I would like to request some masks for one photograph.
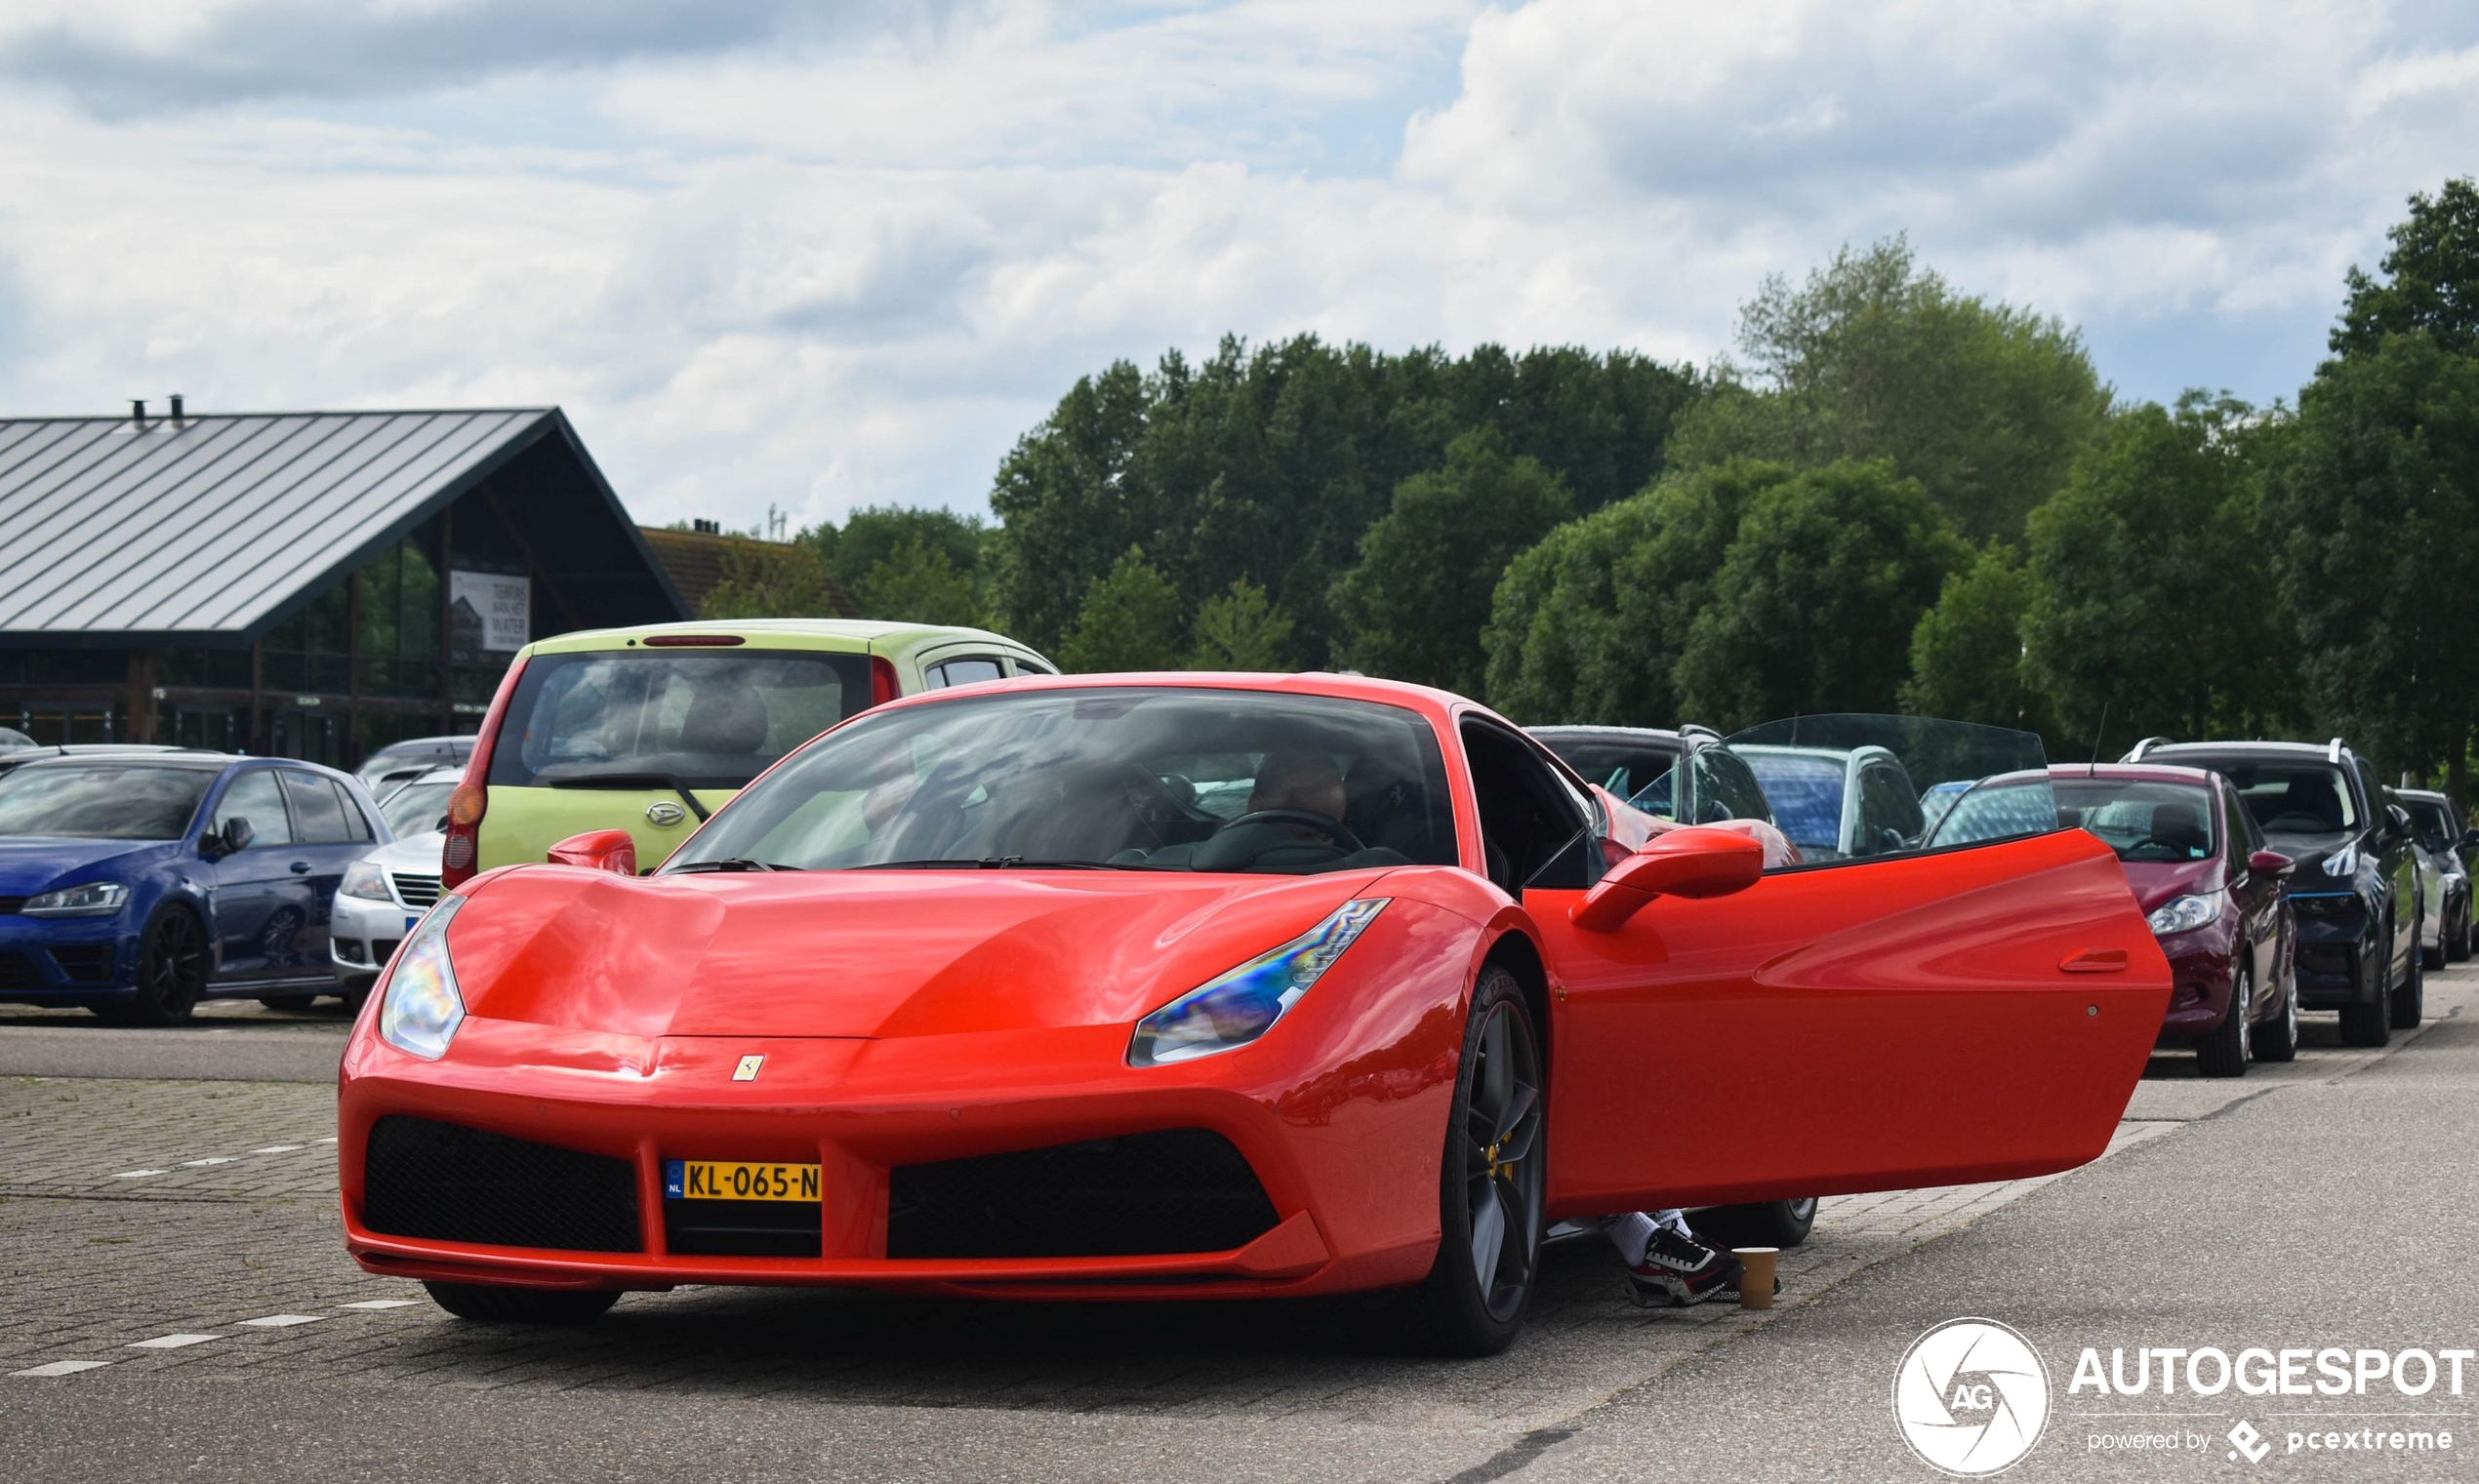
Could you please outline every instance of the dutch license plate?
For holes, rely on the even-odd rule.
[[[667,1162],[665,1194],[669,1199],[750,1200],[816,1203],[820,1201],[820,1165],[674,1160]]]

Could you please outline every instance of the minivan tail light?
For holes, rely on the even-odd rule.
[[[443,891],[454,891],[475,875],[478,859],[478,827],[488,810],[487,778],[497,738],[526,662],[521,657],[509,665],[484,716],[462,782],[450,795],[441,880]]]
[[[872,705],[879,705],[899,698],[900,689],[896,671],[892,662],[886,658],[874,656],[871,662],[872,687]]]

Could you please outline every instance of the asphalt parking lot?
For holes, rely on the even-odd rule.
[[[434,1310],[413,1284],[364,1275],[343,1256],[333,1205],[332,1078],[343,1016],[216,1006],[185,1030],[127,1031],[35,1012],[0,1012],[0,1401],[11,1479],[211,1478],[1294,1480],[1934,1478],[1898,1438],[1887,1400],[1896,1362],[1919,1332],[1954,1315],[1984,1314],[2020,1328],[2047,1359],[2053,1398],[2049,1430],[2016,1478],[2175,1478],[2234,1467],[2219,1434],[2242,1417],[2269,1435],[2411,1410],[2479,1434],[2467,1397],[2098,1398],[2065,1389],[2083,1345],[2469,1345],[2479,1326],[2467,1195],[2479,1176],[2479,971],[2430,976],[2428,1025],[2378,1054],[2342,1050],[2329,1019],[2310,1018],[2300,1060],[2228,1083],[2196,1080],[2186,1058],[2157,1058],[2107,1159],[2052,1180],[1827,1201],[1809,1246],[1786,1256],[1783,1305],[1771,1314],[1635,1309],[1598,1241],[1554,1251],[1532,1325],[1505,1356],[1446,1363],[1375,1349],[1346,1312],[1266,1305],[1065,1306],[925,1302],[845,1292],[692,1290],[629,1298],[599,1326],[532,1333],[465,1325]],[[2259,1467],[2325,1478],[2479,1477],[2459,1457],[2290,1455],[2277,1446]],[[2094,1440],[2158,1427],[2215,1444],[2129,1457]]]

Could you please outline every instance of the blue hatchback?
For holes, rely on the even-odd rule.
[[[342,991],[329,971],[328,928],[334,895],[348,864],[391,836],[373,801],[354,779],[311,764],[216,754],[159,754],[45,758],[0,777],[0,1002],[86,1006],[107,1018],[160,1025],[183,1021],[203,996],[253,996],[286,1003]]]

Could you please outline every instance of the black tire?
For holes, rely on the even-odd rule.
[[[2464,962],[2470,958],[2472,946],[2471,903],[2465,900],[2455,908],[2446,938],[2446,957],[2449,962]]]
[[[348,1017],[357,1020],[375,983],[374,979],[366,978],[354,981],[345,985],[341,996]]]
[[[283,994],[285,995],[261,996],[258,1001],[265,1008],[282,1011],[299,1011],[309,1009],[317,996],[310,994]]]
[[[1424,1350],[1443,1355],[1483,1356],[1503,1350],[1519,1330],[1532,1295],[1537,1270],[1545,1188],[1546,1111],[1537,1036],[1521,986],[1511,973],[1493,963],[1483,970],[1472,998],[1443,1148],[1441,1175],[1442,1240],[1430,1275],[1407,1296],[1407,1311]]]
[[[2413,955],[2408,970],[2389,995],[2389,1023],[2391,1029],[2416,1029],[2423,1019],[2423,983],[2426,960],[2423,950]]]
[[[440,1307],[461,1318],[477,1322],[561,1325],[585,1323],[597,1319],[615,1304],[621,1295],[617,1290],[548,1289],[425,1281],[424,1287]]]
[[[2344,1045],[2363,1048],[2381,1047],[2389,1041],[2391,956],[2393,934],[2388,919],[2377,941],[2374,993],[2370,998],[2354,1001],[2340,1008],[2339,1028]]]
[[[1728,1247],[1768,1246],[1787,1249],[1803,1245],[1810,1233],[1819,1203],[1815,1196],[1699,1210],[1691,1220],[1697,1237]]]
[[[2233,1078],[2245,1075],[2252,1054],[2252,976],[2248,966],[2242,964],[2235,972],[2228,1006],[2222,1023],[2197,1041],[2195,1048],[2198,1072],[2206,1078]]]
[[[188,1021],[204,989],[208,971],[207,943],[201,922],[186,906],[169,905],[161,909],[142,934],[135,995],[106,1012],[108,1018],[144,1025],[163,1026]]]
[[[2285,986],[2279,1013],[2255,1031],[2254,1038],[2254,1054],[2256,1060],[2268,1063],[2288,1063],[2295,1060],[2298,1044],[2298,1013],[2296,984],[2294,971]]]

